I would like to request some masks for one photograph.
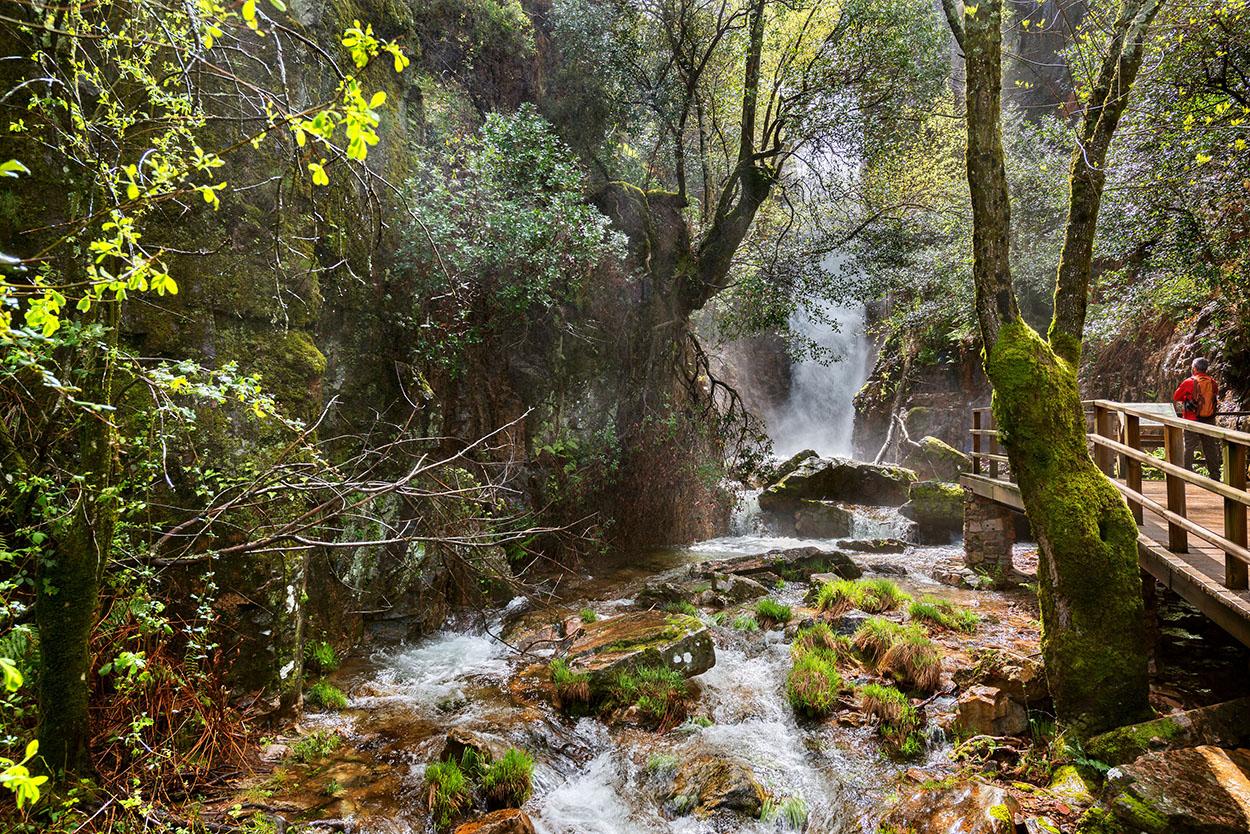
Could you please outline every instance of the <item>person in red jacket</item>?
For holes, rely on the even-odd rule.
[[[1207,373],[1210,363],[1204,358],[1199,357],[1192,361],[1192,375],[1183,381],[1174,392],[1173,401],[1181,404],[1183,419],[1214,425],[1219,393],[1218,382]],[[1211,478],[1221,479],[1222,455],[1219,441],[1216,437],[1187,431],[1185,435],[1185,450],[1184,461],[1186,469],[1193,470],[1197,447],[1201,445],[1204,460]]]

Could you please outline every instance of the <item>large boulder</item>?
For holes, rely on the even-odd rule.
[[[794,512],[803,500],[824,501],[845,501],[859,504],[899,506],[908,500],[908,488],[916,479],[915,473],[901,467],[878,465],[837,457],[806,459],[787,474],[764,490],[760,497],[760,508],[774,512]]]
[[[959,697],[956,723],[964,732],[994,736],[1008,736],[1022,734],[1029,728],[1026,708],[1003,690],[991,686],[978,685],[965,690]]]
[[[958,686],[965,688],[979,684],[990,686],[1002,690],[1013,699],[1027,705],[1037,704],[1050,698],[1043,665],[1039,657],[1020,655],[999,651],[988,650],[979,654],[978,663],[974,666],[956,671],[952,677]]]
[[[1229,750],[1212,746],[1188,748],[1147,753],[1129,764],[1114,768],[1108,773],[1105,801],[1119,820],[1130,830],[1156,834],[1244,834],[1250,830],[1250,750]]]
[[[717,755],[697,755],[686,758],[678,769],[667,797],[667,803],[678,814],[693,813],[701,817],[718,810],[733,811],[752,818],[758,817],[766,795],[764,790],[749,767],[738,760]]]
[[[969,782],[950,787],[931,789],[918,789],[905,797],[882,820],[880,829],[919,834],[1015,834],[1015,820],[1019,813],[1019,806],[1015,799],[1000,788],[978,782]]]
[[[665,666],[678,670],[688,678],[711,669],[715,662],[715,653],[711,637],[706,626],[696,617],[659,611],[644,611],[631,613],[587,624],[570,646],[565,658],[573,672],[589,674],[592,686],[618,672],[648,666]]]
[[[1250,746],[1250,698],[1241,698],[1219,704],[1164,716],[1150,721],[1118,728],[1090,739],[1086,745],[1087,753],[1093,758],[1114,765],[1127,763],[1150,751],[1170,748],[1209,745],[1224,747],[1237,747]]]
[[[968,456],[936,437],[928,435],[902,449],[899,462],[903,466],[915,471],[920,478],[947,482],[956,481],[961,473],[971,470],[971,460]]]
[[[758,555],[745,555],[721,560],[715,563],[718,569],[724,572],[747,576],[769,574],[789,579],[809,576],[814,573],[833,573],[842,578],[854,579],[862,576],[864,570],[848,555],[840,551],[832,551],[810,546],[772,550]]]
[[[910,485],[909,500],[900,509],[900,513],[916,522],[921,541],[931,543],[947,543],[962,532],[963,520],[964,489],[957,484],[938,481],[922,481]]]
[[[536,834],[532,823],[526,813],[518,809],[504,809],[492,812],[471,822],[460,825],[455,829],[454,834]]]
[[[664,574],[649,581],[636,596],[637,604],[662,606],[688,602],[703,607],[717,609],[750,601],[769,594],[769,589],[759,582],[746,576],[703,568],[699,565],[698,569],[684,569]]]
[[[852,511],[832,501],[803,500],[794,514],[794,529],[797,535],[809,538],[835,538],[846,537],[851,534],[854,515]]]

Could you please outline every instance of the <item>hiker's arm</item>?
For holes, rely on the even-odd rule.
[[[1193,384],[1192,378],[1187,378],[1180,384],[1174,393],[1173,398],[1173,402],[1180,402],[1190,397]]]

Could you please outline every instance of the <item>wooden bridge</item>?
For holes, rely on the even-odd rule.
[[[1138,542],[1142,569],[1203,612],[1243,644],[1250,647],[1250,550],[1247,546],[1247,508],[1250,504],[1247,488],[1247,462],[1250,433],[1178,418],[1170,404],[1117,402],[1097,400],[1086,403],[1093,460],[1124,496],[1140,526]],[[1018,487],[1013,482],[1007,457],[1001,453],[989,407],[973,409],[972,446],[973,471],[961,477],[961,483],[975,494],[1017,510],[1024,510]],[[1184,436],[1187,431],[1216,438],[1222,451],[1222,479],[1218,481],[1184,468]]]

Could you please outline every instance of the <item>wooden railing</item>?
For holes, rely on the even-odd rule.
[[[1247,462],[1250,455],[1250,433],[1183,419],[1148,405],[1097,400],[1086,403],[1092,458],[1123,495],[1140,525],[1147,509],[1167,522],[1167,549],[1181,554],[1188,551],[1190,534],[1209,543],[1225,553],[1224,586],[1242,591],[1250,585],[1250,551],[1247,540],[1247,509],[1250,505],[1250,494],[1247,490]],[[988,407],[973,409],[972,456],[973,474],[1012,481],[1006,456],[999,449],[998,434]],[[1185,432],[1216,438],[1222,451],[1222,479],[1217,481],[1184,468]],[[1223,525],[1219,533],[1189,518],[1188,509],[1195,500],[1223,505]],[[1161,503],[1143,492],[1143,469],[1148,467],[1161,471],[1165,485],[1165,501]],[[1186,495],[1188,485],[1202,490],[1195,496]],[[1146,450],[1163,447],[1162,459]]]

